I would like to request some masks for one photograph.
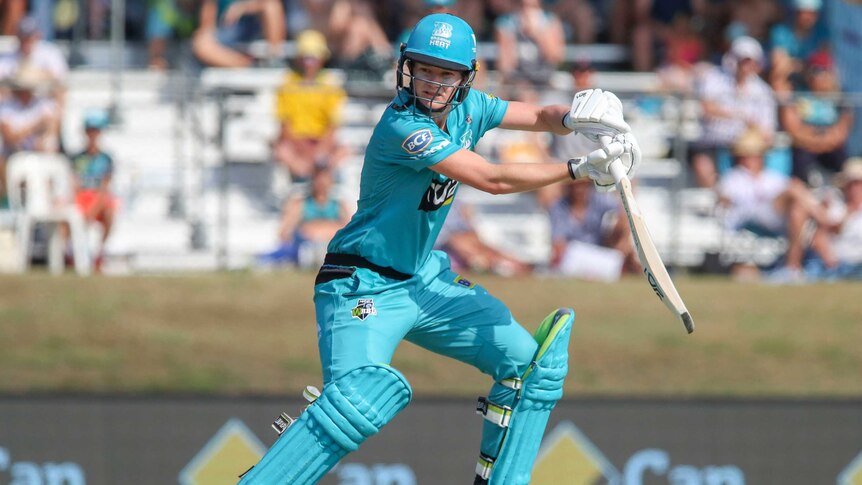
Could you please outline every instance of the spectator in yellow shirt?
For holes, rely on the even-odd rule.
[[[348,154],[347,148],[337,144],[335,133],[340,123],[341,110],[347,95],[333,75],[322,70],[330,54],[324,35],[316,31],[308,30],[300,34],[297,39],[296,70],[287,72],[284,82],[277,92],[276,114],[281,125],[279,136],[275,143],[274,156],[279,164],[286,168],[293,182],[304,182],[309,180],[316,166],[336,167]]]

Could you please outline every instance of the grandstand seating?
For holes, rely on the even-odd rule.
[[[83,147],[82,114],[91,107],[107,108],[117,116],[104,135],[105,148],[116,157],[115,191],[121,201],[114,232],[107,245],[106,271],[154,271],[248,267],[255,255],[275,248],[280,199],[290,182],[274,175],[269,149],[278,127],[273,115],[275,89],[281,81],[283,69],[259,69],[249,70],[206,69],[192,82],[181,74],[134,70],[111,74],[102,69],[79,69],[71,71],[63,135],[68,150]],[[645,158],[639,178],[638,198],[659,248],[668,264],[690,267],[702,264],[705,253],[722,251],[722,228],[713,214],[711,193],[693,190],[678,191],[685,186],[683,166],[671,155],[673,137],[681,131],[689,132],[698,112],[691,102],[669,103],[661,114],[640,112],[634,95],[654,90],[656,75],[615,72],[598,72],[596,82],[620,93],[644,148]],[[461,197],[473,201],[479,211],[479,233],[503,249],[516,249],[530,262],[542,262],[549,252],[549,225],[545,214],[521,196],[491,196],[464,188]],[[375,91],[368,86],[348,86],[350,96],[338,138],[355,152],[342,171],[340,192],[350,201],[356,200],[364,146],[393,89],[378,84]],[[567,73],[557,73],[553,86],[563,92],[571,92],[571,81]]]

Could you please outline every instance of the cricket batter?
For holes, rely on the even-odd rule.
[[[577,93],[571,107],[534,105],[506,101],[470,88],[477,70],[475,36],[467,22],[451,14],[431,14],[418,22],[402,49],[397,69],[397,94],[376,126],[366,151],[357,210],[348,224],[334,236],[315,282],[314,298],[324,385],[321,395],[282,435],[258,464],[242,476],[241,484],[315,484],[343,457],[377,432],[410,402],[412,391],[403,374],[388,365],[398,344],[405,339],[429,350],[472,365],[495,380],[487,398],[480,398],[478,410],[485,418],[475,484],[527,484],[550,412],[561,395],[567,370],[568,341],[575,312],[566,308],[551,313],[532,336],[515,320],[505,305],[482,288],[451,271],[447,254],[431,250],[461,183],[495,194],[521,192],[572,179],[590,177],[603,190],[614,186],[607,165],[619,157],[631,177],[640,161],[640,150],[622,115],[621,104],[615,95],[596,89]],[[566,134],[575,131],[605,142],[602,148],[568,163],[494,165],[471,151],[485,132],[497,128]]]

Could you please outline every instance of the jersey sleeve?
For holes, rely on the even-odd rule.
[[[370,145],[378,147],[381,151],[380,156],[387,162],[406,166],[418,171],[436,164],[460,149],[460,145],[453,143],[431,119],[426,120],[418,117],[396,116],[391,116],[380,128],[371,141]]]
[[[479,132],[478,136],[481,137],[488,131],[499,126],[503,119],[508,108],[508,102],[499,98],[492,94],[477,90],[471,90],[469,95],[478,106],[478,110],[482,115],[478,126]]]

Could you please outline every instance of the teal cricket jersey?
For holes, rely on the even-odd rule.
[[[407,274],[416,274],[429,255],[456,194],[459,183],[428,168],[462,148],[472,149],[485,132],[500,125],[509,103],[479,90],[471,90],[465,100],[450,112],[446,124],[446,131],[441,130],[428,116],[416,111],[406,102],[407,96],[401,93],[389,105],[375,128],[368,145],[361,174],[358,208],[348,224],[336,233],[328,247],[328,252],[359,255],[377,265],[390,267]]]

